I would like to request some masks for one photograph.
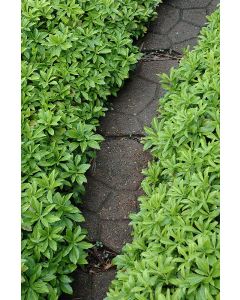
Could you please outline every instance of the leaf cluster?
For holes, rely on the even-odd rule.
[[[86,251],[91,245],[84,241],[87,232],[79,225],[84,219],[80,211],[74,203],[79,203],[86,181],[85,174],[103,138],[96,131],[100,117],[104,116],[109,95],[115,95],[133,67],[140,55],[137,47],[133,46],[133,39],[146,32],[146,23],[154,14],[154,9],[161,0],[90,0],[22,0],[22,152],[22,300],[48,299],[57,300],[61,292],[72,293],[70,274],[80,265],[86,264]]]
[[[145,194],[139,198],[140,202],[140,213],[130,215],[133,228],[133,242],[125,246],[122,254],[114,258],[118,269],[116,278],[112,283],[106,299],[111,300],[117,299],[126,300],[212,300],[219,299],[219,169],[219,64],[219,9],[209,17],[209,25],[202,29],[198,44],[192,52],[186,51],[185,55],[177,69],[172,69],[169,76],[162,75],[162,83],[167,91],[164,97],[160,100],[159,116],[153,119],[151,128],[146,128],[147,135],[144,139],[144,148],[151,151],[153,159],[144,173],[146,177],[141,184]]]

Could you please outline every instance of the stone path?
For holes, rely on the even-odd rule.
[[[93,242],[100,241],[107,247],[119,254],[124,243],[131,242],[131,230],[128,217],[129,213],[138,211],[137,197],[141,194],[140,184],[143,178],[141,170],[146,167],[150,157],[149,153],[143,151],[140,139],[144,134],[143,126],[149,125],[156,112],[160,96],[164,93],[156,74],[169,72],[170,68],[177,66],[178,60],[173,56],[166,56],[156,60],[153,54],[153,59],[146,61],[142,60],[138,64],[135,71],[119,93],[117,98],[112,101],[111,107],[102,121],[99,131],[105,138],[97,157],[88,176],[87,192],[84,198],[84,204],[81,208],[86,220],[85,225],[89,233],[89,240]],[[148,53],[154,50],[172,49],[180,53],[184,47],[196,44],[198,33],[206,21],[206,16],[215,10],[218,0],[167,0],[159,6],[157,19],[150,25],[149,32],[140,43],[143,51]],[[92,274],[79,270],[75,273],[74,296],[61,299],[95,300],[103,300],[109,285],[115,274],[114,268],[107,271]]]

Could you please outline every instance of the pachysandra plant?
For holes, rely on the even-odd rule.
[[[153,15],[156,6],[161,0],[90,0],[37,0],[22,0],[22,7],[22,300],[57,299],[62,292],[72,294],[70,274],[80,265],[86,264],[86,251],[91,245],[85,241],[86,231],[79,224],[84,220],[80,211],[74,203],[80,202],[86,180],[85,174],[90,166],[90,162],[103,139],[96,131],[100,117],[104,116],[106,110],[105,105],[109,95],[115,95],[140,56],[138,48],[133,45],[133,40],[146,31],[146,23]]]
[[[146,136],[144,140],[144,148],[151,151],[153,158],[144,172],[146,176],[142,184],[145,194],[139,198],[140,204],[140,213],[130,215],[133,228],[133,242],[125,246],[121,255],[117,256],[114,261],[118,269],[116,279],[112,282],[106,300],[220,300],[219,287],[219,171],[219,111],[220,99],[219,68],[220,64],[219,41],[219,9],[209,17],[209,25],[202,29],[197,47],[191,52],[186,52],[177,69],[172,69],[169,76],[162,75],[162,84],[167,91],[165,95],[160,101],[159,116],[153,119],[151,127],[146,129]]]

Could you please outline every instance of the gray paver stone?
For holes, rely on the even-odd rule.
[[[139,71],[139,75],[158,84],[159,84],[160,80],[159,76],[156,74],[168,73],[171,68],[171,67],[175,67],[178,65],[178,61],[176,60],[166,60],[162,61],[156,61],[142,62],[141,68]]]
[[[74,294],[72,298],[70,299],[89,300],[93,300],[92,297],[91,293],[92,287],[92,279],[91,275],[81,270],[77,271],[73,285]]]
[[[181,53],[183,52],[183,49],[187,48],[189,46],[190,51],[192,49],[193,49],[194,46],[197,45],[198,40],[197,38],[193,38],[191,39],[178,44],[176,44],[173,46],[173,50],[175,50]]]
[[[218,0],[213,0],[207,8],[207,14],[209,14],[209,15],[214,12],[217,8],[217,5],[221,2]]]
[[[107,140],[102,143],[101,150],[98,152],[96,160],[96,167],[92,175],[95,178],[116,190],[136,190],[140,184],[143,178],[141,171],[147,164],[147,162],[150,158],[150,154],[142,151],[143,147],[138,141],[125,138],[119,139],[113,139]]]
[[[94,213],[88,211],[83,208],[84,209],[81,209],[83,215],[85,219],[81,226],[84,228],[86,228],[88,232],[87,237],[88,240],[92,242],[97,241],[100,239],[99,234],[99,220],[98,216]]]
[[[207,6],[211,1],[212,0],[169,0],[168,3],[175,7],[182,8],[203,8]]]
[[[148,82],[145,80],[141,79],[137,77],[134,77],[134,80],[129,80],[123,88],[119,93],[119,94],[116,100],[115,98],[113,102],[113,107],[116,112],[121,112],[135,115],[139,112],[143,110],[146,105],[151,102],[154,97],[155,92],[156,88],[156,84]]]
[[[107,220],[101,220],[101,231],[100,236],[102,243],[111,249],[119,253],[124,245],[127,243],[131,242],[132,239],[131,234],[132,229],[130,225],[129,224],[129,220],[117,220],[113,221]]]
[[[180,16],[180,12],[179,9],[163,4],[161,4],[158,9],[158,15],[156,19],[153,23],[151,27],[151,31],[154,33],[166,34],[179,20]]]
[[[117,192],[110,194],[112,195],[108,199],[104,204],[99,214],[101,219],[114,220],[124,219],[128,219],[130,213],[136,211],[136,197],[135,193],[127,192],[119,191],[121,192]]]
[[[198,26],[204,26],[207,20],[206,19],[206,9],[188,9],[183,11],[183,19],[184,21],[188,21]]]
[[[171,42],[169,38],[165,35],[161,35],[152,33],[148,33],[145,39],[144,38],[143,46],[142,50],[152,50],[165,49],[169,49],[171,45]]]
[[[88,181],[86,187],[86,193],[83,198],[83,203],[82,207],[87,208],[87,210],[95,212],[99,211],[99,209],[102,205],[102,204],[107,198],[111,191],[111,190],[104,185],[100,182],[99,182],[93,179],[95,178],[88,177]]]
[[[127,115],[122,113],[111,111],[109,111],[103,119],[102,119],[100,128],[99,129],[99,133],[105,136],[118,136],[134,134],[140,134],[141,132],[141,127],[136,117],[131,115]]]
[[[114,279],[116,272],[115,270],[107,270],[109,271],[94,274],[93,277],[93,300],[103,300],[106,296],[106,294],[108,290],[108,288],[112,280]]]
[[[169,34],[170,39],[174,42],[172,43],[179,43],[190,39],[195,37],[199,34],[200,28],[196,26],[189,24],[185,22],[181,21],[173,28]]]
[[[155,115],[156,117],[157,109],[159,104],[159,100],[157,99],[156,99],[142,112],[141,113],[138,117],[140,121],[142,124],[142,134],[145,134],[144,127],[145,126],[150,126],[152,120]]]

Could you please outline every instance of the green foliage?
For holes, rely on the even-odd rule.
[[[72,201],[80,202],[80,194],[84,192],[85,174],[90,166],[90,162],[95,156],[95,152],[103,138],[96,133],[99,118],[105,114],[104,106],[109,95],[115,95],[140,55],[132,40],[146,31],[146,23],[154,14],[154,9],[161,0],[78,0],[22,0],[22,7],[22,260],[22,299],[30,300],[41,299],[57,300],[61,292],[71,293],[71,280],[68,274],[72,273],[78,265],[86,264],[86,249],[92,245],[84,241],[87,232],[79,226],[84,217]]]
[[[133,242],[125,246],[122,254],[115,258],[115,263],[118,267],[117,278],[113,281],[106,299],[111,300],[204,300],[219,299],[219,125],[219,10],[209,17],[209,25],[202,29],[198,46],[191,52],[187,51],[178,68],[172,69],[169,76],[163,74],[162,82],[167,92],[161,100],[160,116],[153,120],[151,128],[146,128],[147,135],[144,139],[144,147],[151,150],[154,159],[143,173],[147,176],[141,184],[145,194],[140,197],[140,212],[131,216],[133,228]]]

